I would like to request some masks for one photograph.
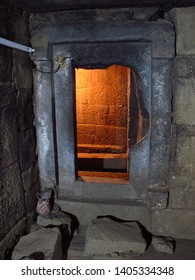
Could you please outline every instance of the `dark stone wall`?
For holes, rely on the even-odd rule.
[[[30,67],[28,54],[0,45],[0,259],[3,259],[18,239],[27,229],[28,224],[32,221],[36,204],[36,192],[39,188],[38,171],[36,163],[36,155],[35,151],[36,147],[35,132],[33,125],[34,118],[32,100],[33,95],[31,66]],[[1,1],[0,6],[0,37],[29,45],[28,22],[28,15],[24,15],[18,11],[9,6],[8,1]]]

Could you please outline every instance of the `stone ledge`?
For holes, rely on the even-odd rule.
[[[79,221],[80,225],[88,225],[91,221],[92,220],[98,216],[103,216],[110,215],[114,216],[119,219],[125,220],[129,220],[138,221],[146,227],[148,231],[150,231],[151,223],[151,219],[150,210],[145,207],[133,205],[133,206],[121,204],[112,203],[114,204],[112,204],[108,202],[106,203],[95,202],[90,201],[88,202],[76,201],[58,200],[57,202],[63,210],[76,216]]]

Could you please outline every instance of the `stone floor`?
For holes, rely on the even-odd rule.
[[[105,260],[124,260],[140,260],[195,260],[195,240],[188,240],[176,239],[176,247],[174,253],[172,254],[163,253],[155,250],[151,244],[145,252],[141,254],[132,252],[128,252],[117,254],[119,253],[114,253],[107,255],[85,255],[84,249],[85,247],[85,235],[86,227],[82,226],[78,234],[74,236],[70,244],[67,254],[67,259],[70,260]]]

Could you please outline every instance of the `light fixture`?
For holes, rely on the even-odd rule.
[[[0,37],[0,44],[5,46],[13,48],[19,50],[30,53],[35,52],[35,49],[32,48],[24,45],[20,44],[14,42]]]

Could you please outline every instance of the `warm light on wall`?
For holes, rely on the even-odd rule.
[[[77,138],[78,144],[111,145],[123,145],[126,150],[127,142],[127,134],[128,112],[128,103],[130,91],[130,69],[124,66],[114,65],[104,69],[76,69],[76,96]]]

